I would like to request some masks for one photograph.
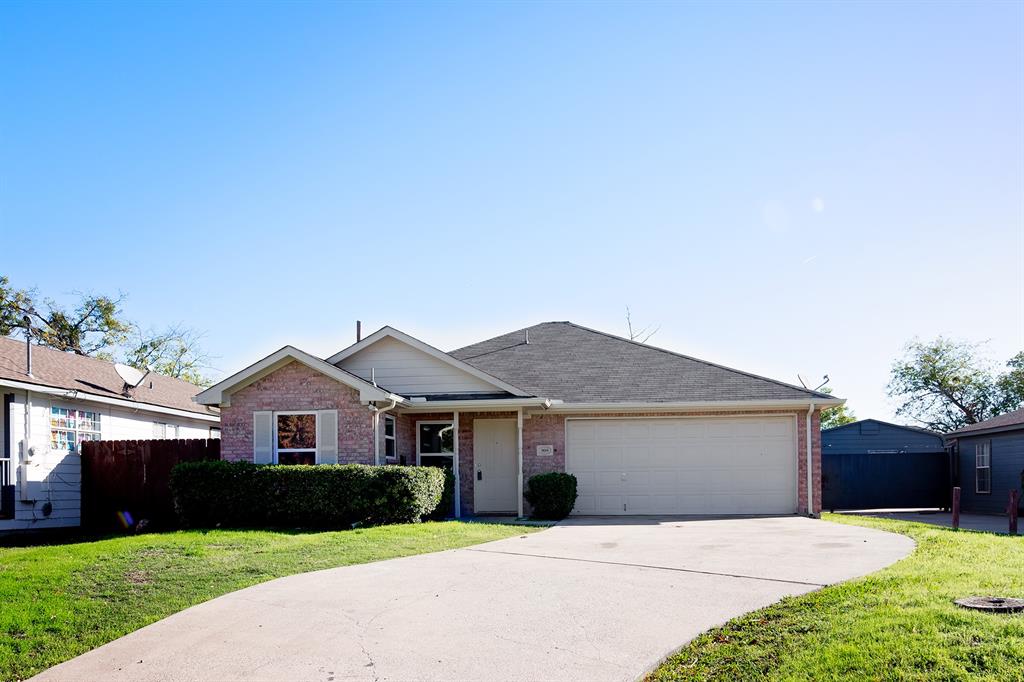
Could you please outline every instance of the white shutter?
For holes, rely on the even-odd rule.
[[[338,464],[338,410],[322,410],[317,413],[317,440],[318,460],[320,464]]]
[[[273,462],[273,413],[269,411],[258,411],[253,413],[253,450],[254,462],[258,464],[269,464]]]

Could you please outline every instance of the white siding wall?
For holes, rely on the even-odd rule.
[[[80,495],[81,471],[79,454],[50,449],[50,411],[52,406],[89,410],[100,414],[100,436],[105,440],[153,439],[155,422],[179,426],[178,438],[209,438],[211,426],[218,427],[217,423],[141,411],[81,401],[59,399],[48,395],[21,391],[14,394],[10,417],[11,433],[1,436],[9,440],[12,463],[12,473],[17,484],[15,495],[15,518],[0,520],[0,531],[75,526],[80,524]],[[37,453],[30,463],[25,463],[25,416],[26,398],[31,401],[29,445],[35,447]],[[22,501],[22,473],[28,476],[30,501]],[[47,517],[43,513],[43,507],[48,501],[53,509]]]
[[[376,384],[388,390],[402,394],[488,392],[499,390],[495,386],[434,357],[390,337],[386,337],[338,363],[340,367],[369,381],[373,368]]]

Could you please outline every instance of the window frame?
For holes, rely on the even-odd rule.
[[[386,415],[384,417],[384,446],[385,462],[394,462],[398,460],[397,437],[397,421],[394,415]],[[389,440],[392,444],[393,455],[389,456],[387,454]],[[390,421],[391,427],[392,435],[388,436],[388,425]]]
[[[79,438],[80,433],[93,434],[97,437],[87,440],[102,440],[103,414],[100,410],[75,407],[57,402],[51,402],[48,415],[49,449],[53,451],[77,454],[81,454],[81,444],[84,441]],[[75,412],[75,424],[73,428],[54,426],[53,421],[55,409]],[[74,448],[63,450],[56,446],[54,440],[54,433],[58,431],[72,433],[74,441]],[[80,428],[78,416],[78,412],[91,414],[95,417],[93,422],[97,429],[84,429]]]
[[[992,491],[991,450],[991,440],[975,443],[975,493],[990,495]],[[981,481],[979,475],[981,471],[987,471],[987,490],[982,490],[980,485]],[[980,464],[982,457],[984,457],[985,465]]]
[[[431,453],[423,453],[421,450],[422,442],[420,429],[421,425],[448,425],[454,429],[454,419],[441,419],[439,420],[423,420],[417,421],[415,425],[416,433],[416,465],[421,467],[421,455],[425,455],[435,457],[449,457],[454,458],[455,452],[455,439],[459,436],[453,432],[453,449],[451,452]]]
[[[272,418],[273,431],[272,440],[272,461],[274,465],[280,465],[279,456],[279,452],[290,453],[295,453],[314,452],[314,465],[320,465],[320,456],[318,432],[319,428],[319,419],[318,410],[290,410],[272,411]],[[278,435],[278,416],[288,416],[289,415],[312,415],[314,418],[314,431],[315,447],[311,449],[309,448],[286,448],[282,450],[278,447],[279,440]],[[299,466],[297,465],[287,464],[284,466]]]

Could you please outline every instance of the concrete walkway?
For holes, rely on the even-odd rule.
[[[732,519],[639,518],[575,519],[541,532],[462,549],[315,572],[279,579],[220,597],[177,614],[42,673],[38,680],[585,680],[634,680],[701,632],[751,610],[843,580],[873,572],[911,553],[914,544],[908,538],[874,530],[795,517]]]

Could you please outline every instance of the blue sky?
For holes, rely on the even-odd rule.
[[[1024,7],[1019,3],[706,4],[660,3],[281,3],[8,3],[0,6],[0,224],[4,237],[0,273],[59,299],[74,291],[126,292],[125,313],[147,326],[184,323],[201,330],[219,371],[231,372],[287,343],[326,356],[351,342],[356,318],[369,330],[388,323],[446,350],[540,321],[565,319],[623,334],[627,304],[638,323],[661,325],[651,343],[788,381],[831,375],[833,387],[861,417],[892,417],[884,389],[890,365],[906,340],[943,334],[987,343],[992,358],[1002,361],[1024,347]]]

